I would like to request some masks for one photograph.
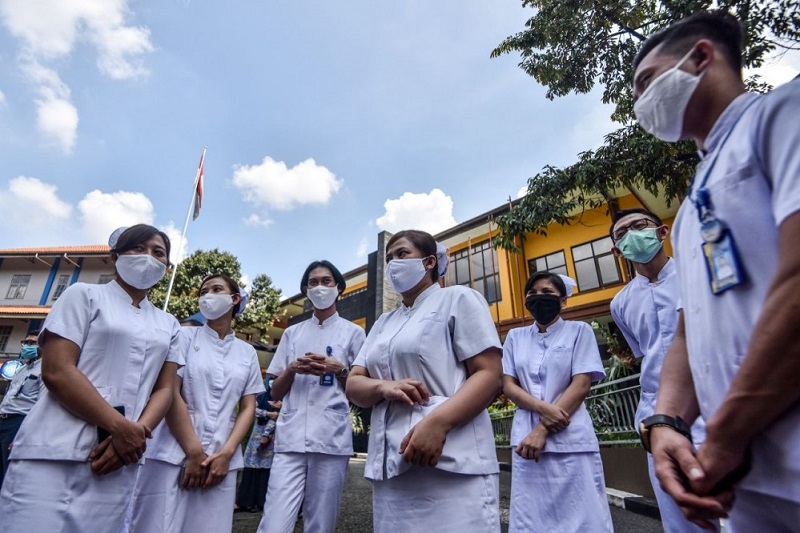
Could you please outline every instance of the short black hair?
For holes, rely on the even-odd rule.
[[[146,242],[156,235],[160,235],[164,242],[167,256],[168,264],[169,262],[171,244],[168,236],[163,232],[152,226],[145,224],[137,224],[126,229],[119,237],[115,245],[110,251],[119,255],[136,247]]]
[[[633,69],[636,70],[643,59],[656,47],[663,44],[662,51],[674,55],[685,55],[699,39],[708,39],[720,46],[730,66],[738,72],[741,72],[743,65],[742,53],[744,33],[742,25],[739,20],[726,11],[721,10],[700,11],[650,36],[641,47],[633,61]]]
[[[630,208],[617,211],[612,216],[612,222],[609,231],[609,236],[611,236],[613,241],[613,231],[617,222],[626,216],[633,214],[641,214],[649,218],[659,225],[659,227],[663,225],[662,219],[654,213],[644,208]]]
[[[38,337],[40,333],[40,330],[36,329],[35,329],[27,332],[25,336],[27,337],[30,336],[34,336]]]
[[[566,286],[562,278],[557,274],[547,271],[540,271],[532,274],[528,279],[525,285],[525,296],[529,292],[537,281],[544,279],[551,281],[558,291],[561,297],[567,297],[567,291]]]
[[[340,293],[343,293],[346,288],[346,283],[344,278],[340,271],[330,262],[326,260],[319,260],[317,261],[313,261],[306,269],[301,280],[300,288],[302,294],[306,294],[310,273],[315,269],[320,267],[328,269],[331,273],[336,283]]]
[[[241,290],[239,284],[234,279],[227,275],[222,273],[212,273],[205,276],[201,282],[199,289],[202,289],[202,287],[208,280],[217,278],[221,279],[225,282],[232,294],[240,294]],[[233,308],[233,316],[236,316],[239,312],[244,300],[240,300]]]
[[[411,229],[413,230],[403,230],[396,233],[391,237],[387,243],[386,248],[390,248],[398,239],[405,238],[410,242],[422,253],[425,258],[432,256],[436,259],[436,263],[434,267],[431,271],[432,281],[437,283],[439,276],[439,270],[436,241],[432,235],[424,231]]]

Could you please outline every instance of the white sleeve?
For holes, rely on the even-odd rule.
[[[170,316],[171,320],[171,337],[169,350],[166,361],[176,363],[180,369],[187,363],[185,358],[190,342],[190,338],[189,337],[174,317]]]
[[[248,379],[242,396],[253,394],[258,394],[266,391],[266,389],[262,378],[260,365],[257,354],[254,348],[248,345],[249,350],[251,353],[251,359]]]
[[[513,340],[515,336],[512,329],[508,334],[505,342],[503,346],[503,355],[502,360],[503,374],[518,379],[518,376],[516,370],[516,365],[514,359],[514,345]]]
[[[273,358],[268,367],[267,373],[276,376],[281,375],[286,369],[290,363],[289,358],[291,354],[291,349],[292,337],[297,327],[292,327],[286,329],[279,343]]]
[[[356,325],[356,327],[353,331],[349,344],[347,358],[347,363],[349,367],[352,367],[356,358],[365,342],[366,336],[365,330],[359,326]]]
[[[636,337],[622,318],[619,312],[619,304],[616,299],[611,301],[611,312],[612,318],[617,327],[619,328],[628,344],[636,357],[641,357],[645,355],[640,346]]]
[[[777,227],[789,216],[800,210],[800,145],[800,128],[797,121],[800,116],[800,80],[795,79],[764,97],[765,109],[758,123],[757,138],[759,144],[757,148],[765,172],[772,185],[772,208]]]
[[[459,290],[460,294],[455,297],[453,304],[453,310],[448,323],[452,338],[452,344],[457,360],[462,362],[492,348],[496,348],[499,353],[502,349],[496,327],[484,297],[476,291],[459,287],[453,287],[445,290]]]
[[[578,332],[574,345],[572,359],[572,375],[591,373],[591,378],[592,382],[599,381],[605,377],[605,372],[594,332],[590,325],[583,322],[573,322],[579,325]]]
[[[83,283],[70,286],[66,289],[54,304],[44,323],[39,339],[39,345],[43,347],[47,340],[46,332],[57,335],[72,342],[82,349],[86,339],[92,321],[95,317],[97,304],[92,295],[92,286]]]

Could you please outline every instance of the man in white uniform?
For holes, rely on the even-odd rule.
[[[23,340],[19,358],[25,366],[20,369],[9,384],[0,406],[0,455],[2,462],[0,466],[0,487],[2,487],[4,475],[8,465],[11,446],[18,431],[27,414],[36,402],[40,392],[44,386],[41,377],[41,362],[37,339],[39,330],[29,332]]]
[[[345,385],[350,367],[365,339],[365,330],[340,316],[336,310],[336,301],[346,286],[344,278],[336,267],[327,261],[314,261],[306,270],[301,281],[301,291],[313,304],[313,316],[307,320],[286,329],[266,374],[275,377],[271,390],[272,399],[283,401],[276,428],[275,453],[259,533],[292,533],[302,503],[304,532],[332,533],[336,525],[342,488],[349,459],[353,454],[349,404],[345,394]]]
[[[656,214],[641,208],[620,210],[613,215],[610,235],[615,245],[613,251],[615,255],[630,260],[638,273],[611,301],[611,313],[615,323],[619,327],[635,356],[643,358],[640,377],[641,395],[635,418],[635,426],[638,430],[640,422],[654,414],[658,385],[665,356],[674,336],[678,321],[678,311],[679,287],[674,260],[667,255],[663,245],[669,234],[669,229]],[[698,532],[702,529],[687,520],[671,497],[663,491],[656,477],[652,456],[648,453],[648,467],[650,479],[656,496],[663,526],[667,533]],[[692,427],[693,443],[697,448],[704,440],[704,421],[699,417]]]
[[[742,80],[741,26],[732,16],[719,13],[699,13],[647,39],[634,62],[634,110],[642,127],[663,140],[694,139],[702,157],[691,189],[676,218],[674,238],[683,312],[663,367],[656,412],[660,420],[645,419],[643,437],[650,439],[658,476],[665,491],[673,496],[686,516],[700,525],[729,512],[731,531],[796,531],[800,518],[800,392],[800,338],[797,334],[797,312],[800,305],[800,213],[800,84],[796,79],[764,96],[748,93]],[[699,411],[707,422],[706,439],[696,454],[685,433]],[[713,267],[713,259],[724,254],[734,259],[736,275],[725,281]]]

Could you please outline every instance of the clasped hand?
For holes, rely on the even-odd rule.
[[[305,356],[301,357],[290,363],[290,370],[296,374],[306,374],[319,376],[328,373],[339,373],[345,366],[337,359],[333,357],[307,352]]]
[[[111,435],[98,444],[90,453],[88,458],[91,463],[92,470],[99,475],[103,475],[115,471],[124,465],[133,464],[140,460],[146,449],[146,439],[152,438],[152,431],[142,423],[134,422],[125,419],[110,431]]]
[[[533,459],[537,463],[545,446],[548,433],[547,429],[543,424],[539,424],[517,445],[515,452],[521,457],[528,460]]]
[[[745,457],[745,449],[732,449],[728,447],[714,444],[709,438],[696,453],[690,441],[680,434],[670,428],[656,427],[651,430],[652,450],[656,473],[664,491],[671,495],[688,520],[705,529],[715,529],[715,519],[727,517],[734,500],[733,485],[723,482],[726,475],[740,467]]]
[[[546,402],[541,402],[538,411],[541,422],[550,433],[560,432],[566,429],[569,425],[571,420],[569,414],[562,408],[554,404]]]

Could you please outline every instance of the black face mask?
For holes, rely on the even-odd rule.
[[[561,297],[553,294],[539,294],[526,297],[526,307],[531,314],[538,323],[544,325],[550,324],[559,314],[561,309]]]

